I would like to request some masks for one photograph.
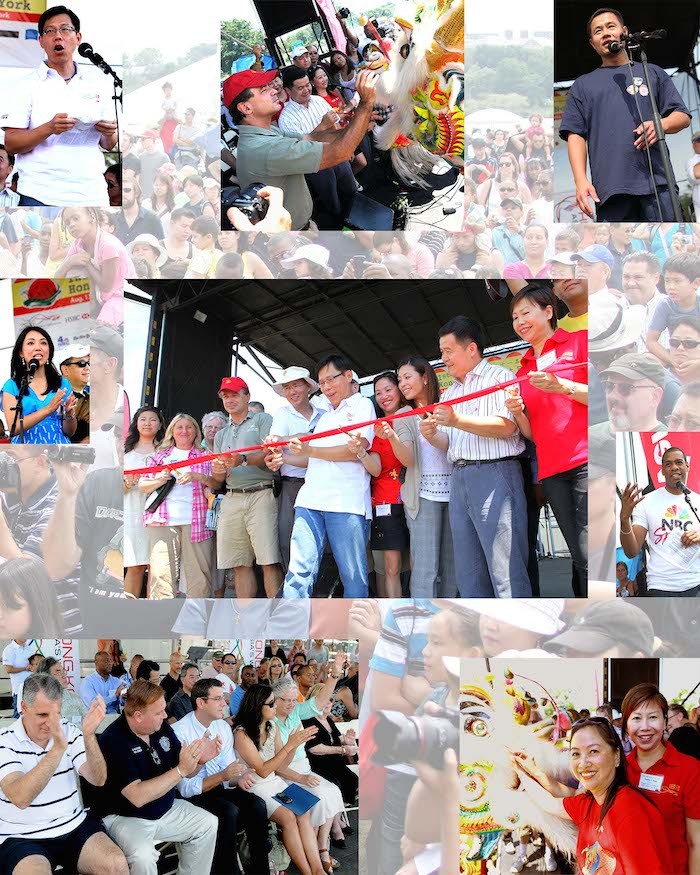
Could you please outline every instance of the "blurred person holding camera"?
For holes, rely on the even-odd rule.
[[[43,539],[57,512],[59,489],[56,473],[59,463],[50,460],[46,450],[38,447],[18,445],[6,447],[0,462],[0,557],[8,561],[31,555],[41,562],[43,558]],[[80,561],[78,556],[74,562],[66,561],[59,575],[54,578],[53,589],[58,601],[65,635],[73,634],[81,629],[78,584],[80,572]]]

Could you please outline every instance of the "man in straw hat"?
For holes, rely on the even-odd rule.
[[[318,384],[311,378],[308,368],[291,366],[283,370],[278,381],[273,386],[274,391],[289,402],[274,413],[268,442],[273,442],[285,437],[298,437],[312,432],[324,411],[310,402],[310,394],[319,390]],[[297,496],[304,482],[307,460],[291,453],[282,448],[269,449],[264,461],[269,469],[280,474],[281,488],[279,499],[278,533],[284,573],[288,570],[291,534],[294,523],[294,507]]]

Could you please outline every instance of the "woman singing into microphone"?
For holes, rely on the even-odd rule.
[[[21,331],[14,345],[11,360],[11,377],[2,387],[3,414],[9,429],[13,428],[21,384],[26,377],[29,381],[22,393],[24,420],[24,442],[30,444],[68,444],[78,425],[75,414],[76,401],[70,382],[60,375],[53,363],[54,347],[52,339],[44,329],[34,326],[27,326]],[[19,418],[11,434],[12,443],[21,443]]]

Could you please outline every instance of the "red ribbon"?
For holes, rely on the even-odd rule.
[[[444,400],[423,407],[384,416],[368,421],[350,424],[345,428],[340,427],[325,431],[314,433],[297,438],[301,443],[340,434],[347,434],[369,426],[373,426],[380,422],[391,421],[408,417],[431,413],[439,406],[450,406],[479,398],[529,380],[531,372],[523,376],[452,399]],[[287,438],[279,441],[201,456],[193,460],[186,459],[181,461],[144,468],[125,470],[123,474],[131,476],[156,473],[160,471],[191,467],[226,456],[243,453],[247,454],[270,448],[287,446],[290,442]],[[587,366],[588,362],[561,362],[544,369],[543,372],[553,373]]]

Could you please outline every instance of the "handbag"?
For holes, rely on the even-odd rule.
[[[144,512],[153,513],[161,505],[175,485],[176,481],[175,476],[171,475],[170,479],[159,487],[147,497],[144,508]]]

